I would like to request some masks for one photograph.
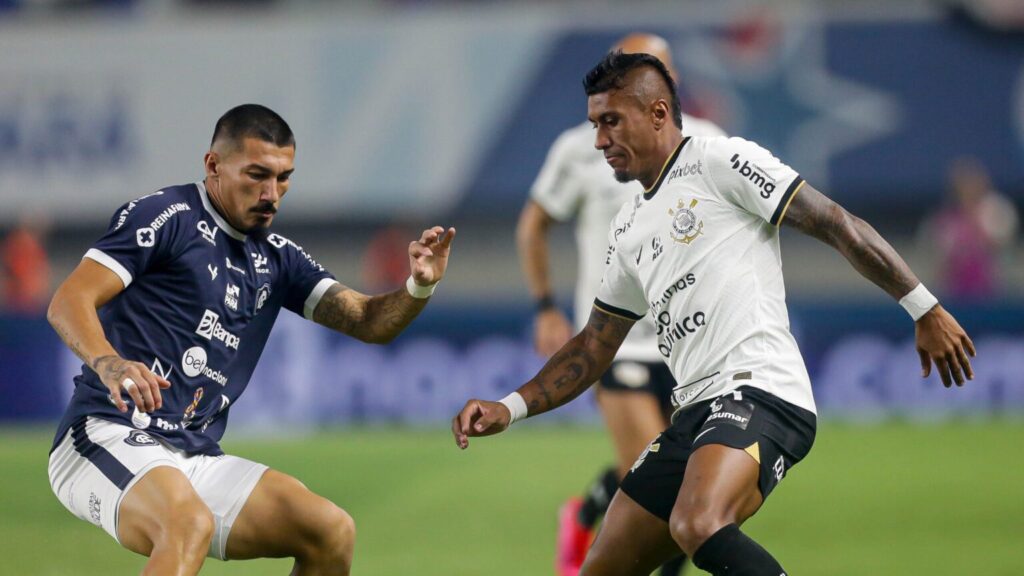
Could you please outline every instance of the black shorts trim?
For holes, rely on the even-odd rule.
[[[622,481],[621,489],[645,509],[667,522],[677,499],[690,455],[703,445],[718,444],[744,450],[758,461],[759,469],[758,487],[765,500],[784,477],[787,471],[803,459],[811,449],[816,431],[816,416],[809,411],[784,401],[765,391],[747,386],[743,386],[714,399],[687,406],[677,413],[672,424],[650,444]]]

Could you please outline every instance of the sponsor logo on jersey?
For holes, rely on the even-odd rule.
[[[138,430],[132,430],[124,440],[127,445],[142,447],[145,446],[153,446],[158,444],[156,440],[146,433]]]
[[[715,399],[710,405],[712,412],[706,420],[706,424],[711,422],[729,424],[744,430],[746,429],[750,421],[755,408],[753,404],[742,400],[742,393],[739,391],[735,391],[730,395],[723,396]]]
[[[734,154],[731,159],[732,165],[732,169],[737,171],[740,175],[746,178],[756,187],[760,190],[760,196],[765,199],[770,198],[776,187],[776,182],[761,168],[755,164],[751,164],[747,161],[740,158],[739,154]]]
[[[245,275],[246,273],[245,269],[234,266],[228,257],[225,257],[226,266],[229,270],[240,273],[240,274]]]
[[[613,236],[614,240],[618,241],[618,237],[628,231],[632,226],[635,220],[636,213],[641,203],[641,195],[635,195],[632,210],[629,219],[620,227],[615,230]]]
[[[180,429],[181,427],[179,424],[173,423],[163,419],[164,418],[157,418],[155,424],[156,427],[162,430],[167,431],[175,431]]]
[[[259,312],[266,303],[271,293],[271,287],[269,283],[264,283],[259,289],[256,296],[254,313]]]
[[[679,408],[686,405],[714,384],[714,379],[711,379],[702,385],[695,388],[691,388],[693,383],[685,385],[680,385],[673,389],[672,394],[672,403],[675,408]]]
[[[208,271],[210,272],[211,276],[211,281],[215,280],[218,274],[218,267],[212,264],[208,264]]]
[[[688,335],[696,333],[699,329],[706,325],[707,320],[705,312],[699,311],[685,317],[678,321],[673,321],[671,314],[668,310],[662,310],[656,317],[656,329],[659,340],[658,346],[659,352],[668,359],[676,343],[685,339]]]
[[[260,254],[252,251],[251,255],[256,273],[261,274],[270,274],[270,270],[267,266],[269,259]]]
[[[134,426],[139,429],[143,429],[148,428],[151,422],[151,416],[144,412],[140,411],[138,407],[136,406],[133,411],[131,421]]]
[[[268,235],[267,240],[271,245],[278,249],[282,248],[288,243],[287,239],[275,233],[271,233],[273,234]]]
[[[153,196],[162,195],[164,191],[156,191],[156,192],[143,196],[132,201],[119,213],[118,221],[114,228],[115,231],[120,229],[125,223],[130,213],[137,205],[141,201]]]
[[[197,228],[203,238],[216,247],[216,235],[219,230],[217,227],[212,227],[204,220],[200,220],[197,224]]]
[[[159,376],[165,379],[165,380],[169,379],[173,371],[173,365],[169,365],[166,370],[165,370],[160,361],[160,359],[155,357],[150,369],[154,374]]]
[[[208,364],[208,356],[206,350],[198,345],[185,351],[182,357],[181,362],[183,372],[189,377],[196,377],[202,375],[223,386],[227,386],[228,378],[218,370],[212,369]]]
[[[680,166],[676,166],[670,173],[666,183],[670,182],[677,177],[684,177],[698,175],[703,175],[702,166],[702,160],[698,160],[696,164],[684,164]]]
[[[668,304],[675,295],[681,292],[690,286],[694,285],[696,280],[695,274],[691,272],[684,275],[671,284],[663,291],[660,299],[651,303],[650,307],[652,312],[656,315],[660,310]]]
[[[182,426],[187,428],[191,423],[195,416],[195,412],[204,395],[204,387],[200,387],[194,392],[193,400],[185,410],[183,413],[183,417],[181,423]]]
[[[219,314],[206,309],[202,318],[195,332],[197,334],[208,340],[218,340],[228,347],[237,350],[240,343],[240,338],[224,329],[219,319]]]
[[[607,249],[606,254],[606,266],[610,264],[614,255],[616,251],[616,244],[610,244]]]
[[[229,283],[226,285],[226,291],[224,300],[224,304],[230,309],[237,312],[238,306],[238,301],[240,294],[240,290],[239,286]]]
[[[152,247],[155,243],[155,233],[178,212],[191,210],[190,206],[186,203],[181,202],[173,204],[164,209],[148,226],[137,228],[136,235],[137,242],[140,247]]]
[[[662,242],[659,236],[655,236],[651,242],[652,251],[651,260],[652,262],[656,260],[663,252],[663,247]]]
[[[704,223],[698,217],[693,209],[697,206],[698,200],[694,199],[690,201],[688,205],[682,199],[678,199],[677,208],[668,210],[669,215],[672,216],[671,232],[670,233],[671,238],[678,243],[689,245],[703,233]]]

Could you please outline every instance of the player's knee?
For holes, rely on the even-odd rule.
[[[162,523],[160,538],[168,542],[174,542],[176,546],[182,546],[187,550],[205,555],[215,531],[215,519],[209,509],[200,501],[184,503],[173,508]]]
[[[669,526],[672,537],[688,555],[692,556],[705,541],[730,522],[720,514],[707,509],[693,509],[695,510],[674,511],[670,519]]]
[[[353,555],[356,533],[355,521],[347,512],[332,503],[326,501],[309,520],[311,524],[309,527],[313,537],[310,542],[313,546],[309,552],[329,564],[350,567]]]

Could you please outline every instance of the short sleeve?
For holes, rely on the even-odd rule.
[[[578,211],[583,190],[580,180],[574,177],[574,164],[577,160],[579,139],[573,130],[563,133],[553,144],[538,175],[531,188],[530,198],[543,208],[548,215],[557,220],[563,222],[572,219]]]
[[[276,249],[284,251],[284,259],[287,263],[288,277],[288,288],[284,301],[284,307],[295,313],[308,319],[312,319],[313,313],[322,298],[329,288],[337,282],[333,275],[307,253],[302,247],[287,239],[277,234],[270,234],[266,240]]]
[[[636,321],[643,317],[647,310],[647,303],[630,256],[619,249],[619,236],[624,233],[625,223],[632,218],[634,207],[632,203],[627,203],[613,221],[609,233],[609,246],[606,259],[606,268],[595,300],[594,306],[608,313]]]
[[[121,206],[113,216],[106,232],[86,253],[84,257],[95,261],[113,271],[127,288],[133,280],[143,274],[156,263],[170,259],[178,250],[184,238],[181,225],[182,213],[190,211],[194,208],[188,203],[179,199],[168,199],[168,195],[161,191],[138,199]]]
[[[804,183],[803,179],[792,169],[759,145],[741,138],[714,138],[708,141],[706,159],[712,179],[722,197],[737,206],[775,225],[780,223],[792,197]]]

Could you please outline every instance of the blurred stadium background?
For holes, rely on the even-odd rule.
[[[635,29],[656,32],[670,40],[681,76],[684,109],[765,146],[886,236],[968,330],[977,346],[976,380],[962,390],[945,391],[936,377],[922,380],[907,315],[830,250],[789,230],[781,235],[792,325],[809,366],[824,421],[813,456],[796,470],[751,527],[795,574],[1023,574],[1024,468],[1015,454],[1024,435],[1024,259],[1016,215],[1024,201],[1024,7],[1018,0],[847,2],[622,2],[318,1],[0,0],[0,233],[3,237],[0,346],[0,552],[11,574],[103,574],[137,571],[142,562],[63,510],[49,490],[44,472],[52,425],[62,411],[80,364],[63,346],[43,318],[49,295],[100,233],[117,205],[167,185],[199,180],[213,124],[222,112],[243,101],[266,104],[286,117],[298,137],[297,172],[275,224],[348,284],[368,292],[392,288],[407,276],[405,244],[422,227],[437,223],[460,229],[450,270],[428,309],[395,344],[374,349],[283,314],[248,391],[233,412],[226,447],[291,472],[353,512],[360,527],[356,574],[551,574],[556,507],[612,457],[591,398],[586,397],[511,434],[458,454],[442,429],[468,396],[501,397],[540,368],[530,343],[531,302],[520,277],[513,237],[516,217],[553,138],[586,117],[580,77],[618,37]],[[571,307],[576,256],[572,226],[555,229],[552,258],[559,305]],[[288,570],[281,562],[210,563],[204,574],[270,574]]]

